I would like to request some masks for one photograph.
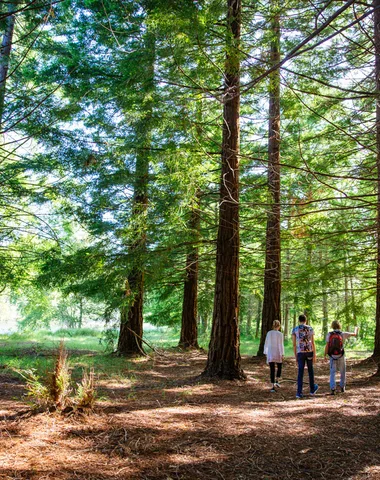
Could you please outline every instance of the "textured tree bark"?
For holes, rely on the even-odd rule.
[[[133,211],[133,216],[138,219],[138,226],[136,229],[136,238],[130,249],[132,254],[137,258],[126,282],[124,293],[126,304],[121,307],[120,324],[120,330],[117,351],[118,355],[139,355],[144,353],[142,340],[143,332],[143,312],[144,290],[144,256],[146,249],[146,233],[145,216],[148,206],[148,182],[149,158],[146,154],[142,153],[137,155],[136,160],[136,177],[134,190]]]
[[[288,301],[286,301],[284,305],[284,336],[285,340],[288,339],[289,333],[289,319],[290,309],[290,305]]]
[[[250,294],[249,297],[248,310],[247,315],[246,334],[247,335],[251,335],[252,331],[252,326],[253,310],[254,304],[253,300],[254,298],[252,294]]]
[[[303,312],[306,316],[307,320],[307,324],[311,322],[313,317],[313,300],[311,286],[312,278],[309,272],[308,276],[308,280],[306,288],[305,297],[305,305],[303,311]],[[312,246],[310,242],[311,241],[309,241],[306,248],[307,252],[307,261],[308,265],[312,266]]]
[[[256,325],[255,338],[257,339],[259,338],[260,330],[260,324],[262,308],[262,300],[260,296],[258,294],[257,299],[257,306]]]
[[[295,328],[297,326],[298,316],[297,312],[298,308],[298,297],[296,294],[294,297],[294,302],[293,319],[293,328]]]
[[[142,342],[143,330],[143,308],[144,286],[144,272],[136,269],[129,277],[126,283],[125,294],[130,300],[130,304],[121,308],[120,325],[120,330],[117,349],[117,353],[122,356],[136,355],[140,355],[144,353]],[[136,292],[133,296],[132,292]]]
[[[270,74],[269,83],[269,126],[268,157],[268,178],[269,200],[266,235],[266,254],[264,278],[264,290],[261,337],[257,355],[262,357],[267,333],[271,329],[274,320],[281,320],[281,268],[280,195],[280,70],[275,70]],[[272,39],[271,44],[271,66],[280,62],[280,17],[278,11],[278,0],[272,0],[271,9],[272,13],[271,24]]]
[[[198,340],[197,311],[198,297],[198,264],[199,250],[196,242],[199,237],[200,222],[199,207],[200,192],[198,191],[196,198],[196,203],[192,210],[189,225],[190,230],[195,244],[190,245],[187,255],[186,262],[186,276],[184,284],[184,290],[182,314],[181,331],[179,346],[186,349],[193,348],[199,349]]]
[[[207,364],[202,376],[229,379],[242,379],[246,377],[241,367],[239,328],[238,324],[239,274],[239,182],[240,110],[240,54],[239,50],[241,23],[241,0],[227,0],[227,29],[223,121],[223,135],[219,214],[219,224],[217,242],[216,267],[216,278],[212,329]]]
[[[376,100],[376,158],[377,176],[378,180],[377,185],[377,219],[376,223],[377,237],[377,253],[376,257],[377,261],[376,278],[376,314],[375,319],[376,323],[375,332],[375,340],[373,356],[380,358],[380,0],[374,0],[373,4],[374,8],[374,34],[375,56],[375,86],[377,95]]]
[[[133,267],[127,278],[124,291],[125,303],[121,308],[120,317],[120,330],[117,349],[117,354],[122,356],[139,355],[144,353],[142,338],[143,334],[143,312],[146,244],[146,214],[148,207],[148,187],[151,140],[151,125],[153,114],[153,104],[152,95],[154,88],[155,36],[148,31],[145,38],[145,45],[146,53],[150,60],[149,67],[146,73],[147,77],[145,84],[145,94],[140,108],[146,114],[136,126],[136,137],[140,139],[141,147],[136,156],[135,178],[132,214],[132,221],[135,232],[135,237],[130,247],[131,256],[135,258]]]
[[[284,338],[288,340],[289,332],[289,328],[290,306],[290,296],[287,292],[286,296],[284,308]],[[286,251],[286,255],[285,278],[289,289],[291,270],[291,256],[289,246]],[[291,223],[289,218],[287,224],[288,230],[290,232]]]
[[[0,52],[0,132],[2,131],[4,107],[5,103],[6,85],[10,61],[10,55],[12,46],[14,29],[15,23],[15,16],[14,12],[16,8],[16,1],[12,1],[10,0],[8,4],[8,15],[6,19],[6,27],[5,31],[3,35],[1,47]]]
[[[323,341],[325,339],[328,332],[328,302],[327,289],[326,280],[323,275],[322,278],[321,284],[322,288],[322,317],[323,315],[322,322],[322,337]],[[320,264],[323,265],[324,261],[324,259],[322,251],[321,252],[320,250],[319,255]]]

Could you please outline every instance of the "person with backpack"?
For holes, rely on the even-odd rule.
[[[292,336],[294,352],[298,367],[297,390],[296,398],[302,398],[304,368],[306,363],[308,369],[310,389],[310,395],[314,395],[317,391],[319,387],[314,380],[314,375],[313,362],[316,363],[316,351],[313,328],[307,325],[306,324],[306,316],[302,313],[299,317],[299,325],[292,330]]]
[[[325,355],[324,355],[327,360],[327,354],[330,358],[330,383],[331,395],[336,395],[336,371],[339,370],[340,374],[340,389],[341,393],[345,393],[346,383],[346,359],[344,349],[344,343],[346,339],[352,336],[357,336],[358,332],[357,326],[354,333],[341,331],[341,324],[337,321],[333,321],[331,325],[333,331],[328,333],[326,337]]]
[[[281,377],[283,359],[284,357],[284,342],[283,335],[280,331],[281,325],[279,320],[274,320],[273,325],[273,329],[268,332],[266,336],[264,347],[264,353],[267,357],[267,362],[270,368],[270,377],[272,385],[270,392],[275,393],[276,389],[275,387],[279,388],[280,386],[279,382]],[[277,374],[275,374],[276,363],[277,365]]]

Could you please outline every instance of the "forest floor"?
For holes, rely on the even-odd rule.
[[[97,381],[99,398],[94,412],[88,415],[63,416],[57,413],[31,413],[25,400],[24,382],[0,369],[0,479],[55,479],[59,480],[152,479],[172,480],[181,479],[222,479],[226,480],[261,479],[380,479],[380,380],[372,376],[376,368],[372,361],[348,360],[347,392],[334,396],[329,395],[328,364],[319,359],[316,368],[316,381],[321,386],[315,397],[309,396],[306,389],[304,399],[295,399],[296,366],[293,359],[285,359],[282,387],[275,393],[269,393],[268,368],[263,362],[248,356],[243,358],[243,367],[248,377],[247,381],[204,381],[197,378],[205,366],[206,356],[197,352],[187,354],[167,352],[163,355],[138,359],[120,377],[112,377],[99,371]]]

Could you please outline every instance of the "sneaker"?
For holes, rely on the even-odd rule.
[[[296,398],[298,399],[302,399],[303,398],[303,394],[296,394]]]
[[[269,391],[272,393],[276,393],[276,392],[275,388],[273,388]]]
[[[335,389],[331,389],[331,395],[336,395],[336,390]]]
[[[280,388],[282,387],[280,385],[277,381],[275,384],[275,387]]]
[[[342,393],[346,392],[345,391],[345,387],[340,387],[341,394]]]
[[[318,384],[314,384],[314,391],[309,394],[311,395],[315,395],[319,388]]]

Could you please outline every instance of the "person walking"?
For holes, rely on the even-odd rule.
[[[313,327],[306,325],[306,316],[302,313],[299,317],[299,325],[292,329],[292,337],[294,353],[298,367],[297,388],[296,398],[302,398],[304,370],[306,364],[308,369],[310,389],[310,395],[314,395],[317,391],[319,387],[314,380],[314,375],[313,362],[316,363],[316,351]]]
[[[327,359],[327,354],[330,358],[330,387],[332,396],[336,394],[336,373],[338,369],[340,373],[340,389],[341,393],[344,393],[346,388],[346,360],[344,348],[344,342],[351,336],[357,337],[358,331],[358,327],[355,327],[354,333],[341,331],[341,325],[339,321],[333,321],[331,325],[332,331],[327,334],[326,339],[326,343],[324,355],[325,359]]]
[[[270,378],[272,385],[270,392],[276,392],[276,387],[279,388],[281,384],[279,384],[281,376],[283,359],[284,357],[284,342],[283,335],[280,331],[281,325],[279,320],[275,320],[273,323],[273,329],[268,332],[266,336],[264,347],[264,353],[267,357],[267,362],[270,368]],[[275,375],[276,366],[277,364],[277,374]]]

